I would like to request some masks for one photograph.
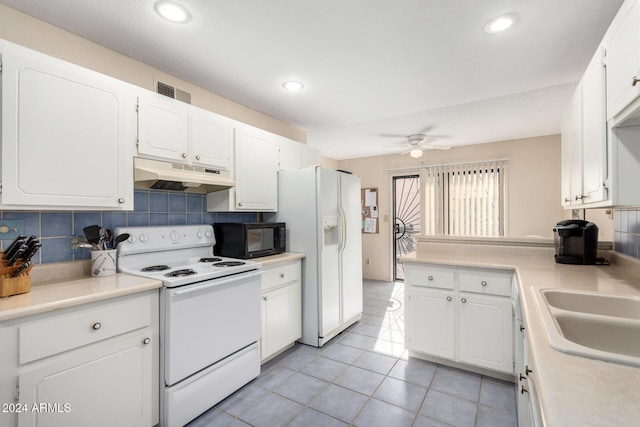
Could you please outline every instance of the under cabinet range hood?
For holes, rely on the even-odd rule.
[[[134,160],[134,179],[136,188],[157,189],[203,193],[207,193],[224,190],[228,189],[235,186],[235,182],[229,177],[229,172],[227,171],[187,165],[165,161],[154,160],[136,157]]]

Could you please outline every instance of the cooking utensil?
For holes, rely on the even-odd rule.
[[[105,250],[109,249],[109,245],[111,241],[113,238],[113,232],[109,229],[104,229],[104,236],[103,249]]]
[[[23,257],[25,253],[26,247],[23,245],[21,245],[20,249],[14,252],[10,259],[8,260],[6,265],[9,266],[13,266],[17,260],[18,259]]]
[[[101,227],[97,225],[92,225],[84,228],[83,230],[86,240],[93,245],[95,250],[100,250],[99,246],[101,235],[100,233]]]
[[[42,245],[39,241],[36,241],[26,250],[23,257],[23,261],[26,262],[30,262],[32,258],[37,252]]]
[[[130,235],[129,233],[123,233],[115,237],[113,248],[116,249],[118,244],[128,239],[129,239]]]
[[[23,236],[23,239],[21,239],[14,244],[10,245],[12,246],[6,250],[4,254],[4,259],[9,260],[20,250],[25,242],[25,240],[26,236]]]

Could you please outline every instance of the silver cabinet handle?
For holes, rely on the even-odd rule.
[[[530,392],[523,386],[521,386],[521,391],[520,389],[521,394],[528,393]]]
[[[265,302],[266,300],[267,302],[268,298],[267,296],[263,296],[262,298]]]
[[[243,205],[242,202],[239,202],[238,205],[240,207]]]
[[[143,340],[143,344],[147,345],[151,342],[150,338],[146,337],[148,338],[146,338]]]
[[[285,277],[285,273],[280,273],[280,278],[284,279]]]
[[[486,281],[482,281],[481,284],[483,286],[487,286],[487,282]]]
[[[201,157],[199,154],[195,156],[196,160],[200,160],[201,158]]]
[[[463,304],[467,302],[466,298],[461,298],[461,301]]]
[[[570,202],[572,200],[569,198],[565,198],[564,201],[566,203]]]
[[[97,331],[98,330],[102,327],[101,323],[97,322],[95,323],[91,326],[92,329]]]
[[[633,76],[632,86],[635,87],[640,81],[637,76]]]
[[[434,279],[434,277],[430,275],[429,274],[428,279],[429,281],[433,281]]]
[[[187,154],[183,152],[182,154],[181,152],[181,157],[183,158],[187,158]]]
[[[125,199],[123,198],[119,198],[118,201],[119,204],[123,204],[125,203]]]
[[[449,296],[445,299],[449,302],[453,301],[452,300],[452,297],[450,296]]]

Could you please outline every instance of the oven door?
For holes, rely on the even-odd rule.
[[[260,300],[262,271],[258,270],[176,288],[166,288],[164,328],[165,332],[164,361],[165,385],[172,385],[259,340],[261,329],[261,314]]]

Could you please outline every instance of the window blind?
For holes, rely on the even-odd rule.
[[[425,219],[425,234],[445,234],[463,236],[500,236],[504,234],[504,184],[507,172],[507,163],[504,159],[486,162],[469,164],[447,165],[429,167],[423,170]]]

